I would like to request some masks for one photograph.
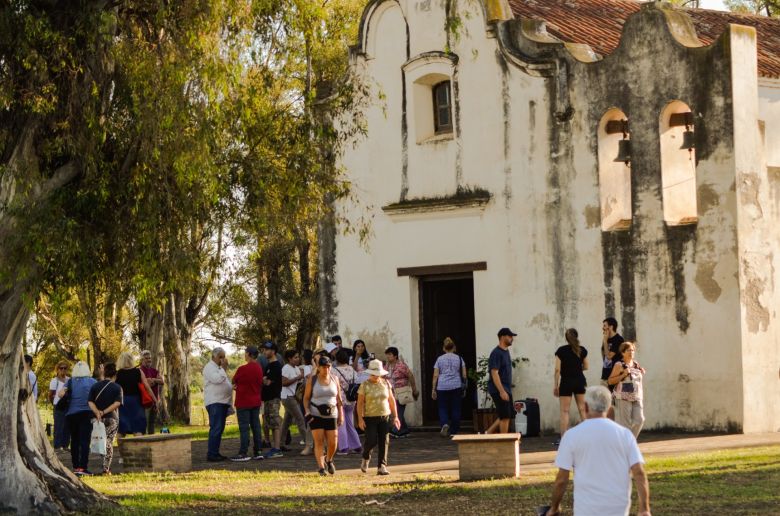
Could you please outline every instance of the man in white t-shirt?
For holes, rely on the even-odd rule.
[[[644,460],[633,435],[629,430],[606,418],[611,402],[611,396],[608,389],[602,386],[593,386],[586,389],[585,400],[587,419],[577,426],[567,431],[561,441],[555,462],[559,469],[553,492],[551,506],[546,515],[553,516],[560,513],[560,504],[567,487],[570,471],[574,470],[574,516],[628,516],[631,504],[631,491],[630,474],[632,472],[638,495],[638,516],[650,516],[649,495],[649,485],[643,466]]]
[[[300,354],[294,349],[289,349],[284,354],[286,364],[282,367],[282,380],[281,403],[285,410],[285,415],[282,424],[282,439],[285,436],[293,420],[298,428],[300,439],[305,441],[306,447],[302,450],[301,455],[310,455],[312,452],[312,438],[310,432],[307,432],[307,426],[298,401],[295,396],[298,385],[304,380],[305,374],[304,368],[300,366],[301,360]]]

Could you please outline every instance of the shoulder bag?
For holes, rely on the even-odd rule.
[[[144,382],[142,380],[138,382],[139,395],[142,407],[145,409],[151,408],[154,404],[154,400],[146,390]],[[142,374],[139,368],[139,376]]]
[[[55,410],[62,411],[66,411],[68,410],[71,398],[71,392],[72,386],[71,379],[68,379],[65,386],[66,391],[64,396],[60,398],[55,406]]]

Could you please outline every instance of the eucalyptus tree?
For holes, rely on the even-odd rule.
[[[0,437],[0,510],[22,513],[76,511],[107,501],[83,484],[60,463],[44,435],[21,366],[21,345],[31,308],[42,291],[63,292],[72,289],[89,294],[101,290],[105,277],[112,280],[109,293],[122,295],[130,291],[139,301],[164,306],[166,293],[175,292],[194,263],[185,246],[180,246],[181,229],[219,209],[224,192],[231,190],[229,172],[220,159],[226,134],[223,103],[230,99],[253,24],[251,1],[187,0],[152,2],[141,0],[16,0],[0,2],[0,419],[5,425]]]

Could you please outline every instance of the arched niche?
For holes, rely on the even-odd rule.
[[[675,226],[696,223],[698,219],[696,173],[696,152],[693,146],[693,117],[689,106],[683,102],[675,100],[667,105],[663,110],[660,117],[660,145],[664,220],[668,225]]]
[[[393,49],[387,47],[400,47],[405,53],[407,44],[408,28],[405,16],[400,5],[397,0],[376,0],[369,5],[364,13],[361,25],[361,46],[367,58],[372,59],[383,56],[381,55]]]
[[[612,108],[603,115],[598,128],[598,154],[601,227],[603,231],[616,231],[629,229],[631,225],[632,214],[631,209],[631,183],[630,164],[623,161],[615,161],[618,156],[621,140],[630,138],[630,133],[628,129],[628,119],[623,111],[617,108]]]

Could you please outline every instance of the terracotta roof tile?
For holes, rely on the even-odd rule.
[[[550,33],[562,40],[577,43],[589,44],[598,54],[605,55],[614,51],[619,43],[623,25],[628,17],[639,10],[643,3],[631,0],[508,0],[511,8],[516,17],[544,20]],[[687,13],[691,16],[699,38],[703,44],[710,44],[724,32],[728,24],[737,24],[751,26],[756,29],[758,40],[758,72],[761,77],[780,78],[780,19],[701,9],[686,9]]]

